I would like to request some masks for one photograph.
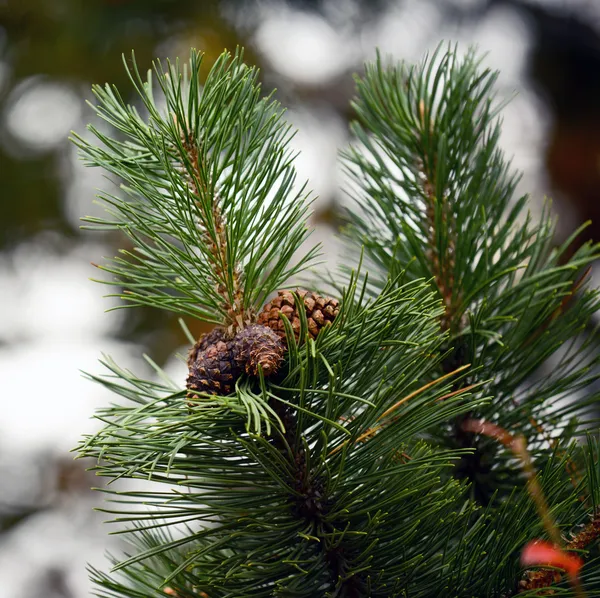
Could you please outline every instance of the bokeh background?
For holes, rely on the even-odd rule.
[[[108,536],[103,514],[92,511],[102,497],[89,489],[101,482],[85,470],[88,463],[73,460],[72,450],[81,436],[99,426],[90,416],[111,398],[81,376],[80,370],[99,373],[98,356],[106,352],[126,367],[151,375],[141,355],[145,352],[183,381],[186,368],[171,356],[186,343],[175,320],[153,310],[103,311],[115,304],[102,298],[103,288],[88,281],[95,273],[89,262],[111,254],[125,241],[113,235],[90,234],[79,229],[79,217],[99,210],[93,203],[96,188],[111,186],[100,171],[83,168],[67,139],[70,129],[83,134],[85,123],[95,120],[88,105],[91,83],[115,82],[126,97],[132,94],[120,57],[134,49],[140,66],[147,69],[154,57],[187,57],[191,45],[206,52],[208,65],[226,48],[246,47],[246,60],[260,66],[265,90],[276,89],[292,123],[300,130],[293,143],[300,152],[296,168],[319,197],[312,222],[332,261],[336,258],[335,230],[337,209],[344,202],[343,177],[336,155],[346,143],[354,74],[377,48],[402,60],[417,61],[443,39],[457,41],[463,50],[473,43],[488,53],[485,64],[501,70],[498,91],[502,99],[517,94],[504,112],[503,147],[524,174],[520,189],[532,193],[532,211],[540,210],[545,194],[554,198],[553,209],[560,214],[557,242],[587,218],[595,222],[584,234],[600,241],[600,0],[236,0],[0,0],[0,598],[78,598],[90,595],[85,563],[103,567],[105,550],[119,550],[119,536]],[[202,329],[189,321],[196,335]]]

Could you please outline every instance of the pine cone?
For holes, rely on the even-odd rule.
[[[196,350],[196,346],[202,342],[202,338],[190,352],[188,363],[189,367],[189,373],[186,383],[188,389],[211,394],[224,395],[231,394],[241,373],[239,365],[236,359],[233,341],[227,341],[219,340],[204,350]],[[193,399],[197,396],[192,392],[188,392],[188,399]]]
[[[207,333],[203,334],[193,347],[190,350],[188,354],[188,365],[189,369],[196,360],[199,352],[204,351],[210,346],[215,344],[219,341],[227,341],[227,336],[226,331],[222,328],[217,327]]]
[[[258,376],[258,366],[260,365],[265,376],[269,376],[277,371],[283,359],[285,347],[275,332],[263,325],[253,324],[238,333],[233,341],[235,358],[239,368],[245,370],[247,374]]]
[[[243,372],[256,376],[260,365],[265,376],[273,374],[282,363],[285,347],[277,335],[267,327],[254,324],[241,331],[229,341],[224,330],[216,329],[201,338],[190,351],[188,359],[189,373],[186,384],[189,390],[225,396],[232,393],[236,382]],[[192,401],[196,396],[194,392],[188,392],[187,399]]]
[[[561,580],[561,575],[556,570],[544,569],[539,570],[530,570],[525,572],[525,579],[520,580],[518,586],[519,587],[518,592],[520,593],[537,589],[549,588],[543,592],[538,592],[538,596],[550,596],[556,594],[555,590],[550,587],[554,583],[559,583]]]
[[[258,317],[258,323],[270,327],[285,342],[285,327],[280,315],[286,316],[290,321],[297,341],[299,339],[300,329],[300,319],[295,305],[294,296],[290,290],[280,290],[276,298],[266,304]],[[306,290],[296,290],[297,295],[303,299],[308,325],[308,332],[312,338],[316,338],[321,329],[332,324],[339,311],[339,302],[329,297],[324,297]]]

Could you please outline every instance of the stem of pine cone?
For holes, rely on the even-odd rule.
[[[204,237],[212,255],[216,276],[219,281],[217,289],[223,300],[223,306],[228,318],[228,323],[232,332],[243,329],[245,325],[253,320],[253,314],[244,309],[243,294],[239,264],[229,264],[228,253],[228,243],[225,220],[221,208],[220,197],[216,191],[211,191],[203,181],[200,170],[200,162],[201,158],[197,148],[196,140],[189,134],[182,139],[182,144],[193,170],[193,176],[187,173],[188,183],[193,193],[198,197],[212,193],[211,213],[207,214],[201,202],[197,200],[196,205],[203,212],[204,220],[214,222],[215,236],[210,235],[208,230],[204,230]],[[225,285],[230,267],[231,271],[232,292]]]

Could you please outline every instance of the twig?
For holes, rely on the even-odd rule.
[[[197,208],[201,211],[206,222],[213,221],[215,233],[214,237],[209,233],[207,225],[204,228],[203,235],[213,257],[213,263],[215,267],[215,273],[219,281],[217,288],[219,294],[223,299],[223,306],[228,316],[230,332],[240,330],[253,321],[253,315],[251,310],[244,310],[243,301],[243,289],[241,283],[241,273],[238,264],[229,265],[228,255],[228,243],[225,219],[221,210],[219,192],[213,191],[203,182],[200,169],[201,158],[198,151],[196,141],[192,138],[191,133],[186,136],[182,133],[182,144],[192,168],[193,176],[184,168],[190,190],[198,198],[212,193],[210,214],[207,213],[201,201],[196,201]],[[232,292],[231,296],[225,283],[230,267],[232,274]],[[180,130],[184,130],[180,124]]]
[[[436,187],[434,176],[426,171],[424,162],[419,158],[418,164],[421,176],[423,192],[426,200],[426,214],[429,225],[429,255],[432,273],[444,305],[445,312],[441,319],[441,326],[443,331],[457,328],[455,320],[456,303],[453,299],[456,242],[453,234],[447,229],[448,235],[447,249],[445,255],[440,255],[436,242],[436,215],[435,211],[436,195],[435,191]],[[442,224],[448,226],[450,218],[447,212],[447,202],[442,197]],[[422,99],[418,108],[421,127],[425,128],[425,106]]]

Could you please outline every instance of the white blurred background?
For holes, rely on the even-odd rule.
[[[331,0],[166,2],[159,0],[0,0],[0,598],[78,598],[90,595],[86,562],[102,567],[105,550],[118,547],[101,515],[92,512],[102,497],[88,488],[101,484],[70,451],[82,435],[99,427],[93,411],[111,399],[101,389],[81,377],[81,370],[99,373],[98,356],[107,352],[122,365],[151,376],[140,355],[146,352],[184,383],[185,367],[171,356],[186,343],[173,319],[153,310],[103,312],[113,304],[102,296],[106,289],[89,281],[95,274],[90,262],[112,254],[124,239],[79,231],[79,217],[99,209],[92,204],[96,189],[110,185],[101,172],[84,168],[67,139],[70,129],[83,134],[85,124],[95,117],[86,103],[92,83],[116,82],[125,96],[131,93],[119,57],[134,48],[141,67],[148,68],[153,57],[187,57],[190,45],[206,51],[208,64],[226,47],[245,46],[247,60],[260,66],[266,91],[276,87],[292,123],[300,130],[293,143],[300,152],[297,165],[300,180],[308,180],[318,199],[313,223],[332,263],[336,257],[335,231],[337,207],[344,202],[343,179],[336,154],[348,142],[349,102],[353,92],[352,74],[379,49],[400,60],[417,61],[442,40],[456,41],[464,51],[472,43],[488,54],[484,63],[501,71],[497,93],[504,99],[518,93],[504,112],[503,147],[524,174],[520,191],[532,193],[532,211],[538,211],[545,194],[555,198],[554,209],[561,214],[560,238],[584,220],[597,217],[588,237],[600,241],[600,3],[596,0]],[[188,323],[196,335],[203,327]]]

